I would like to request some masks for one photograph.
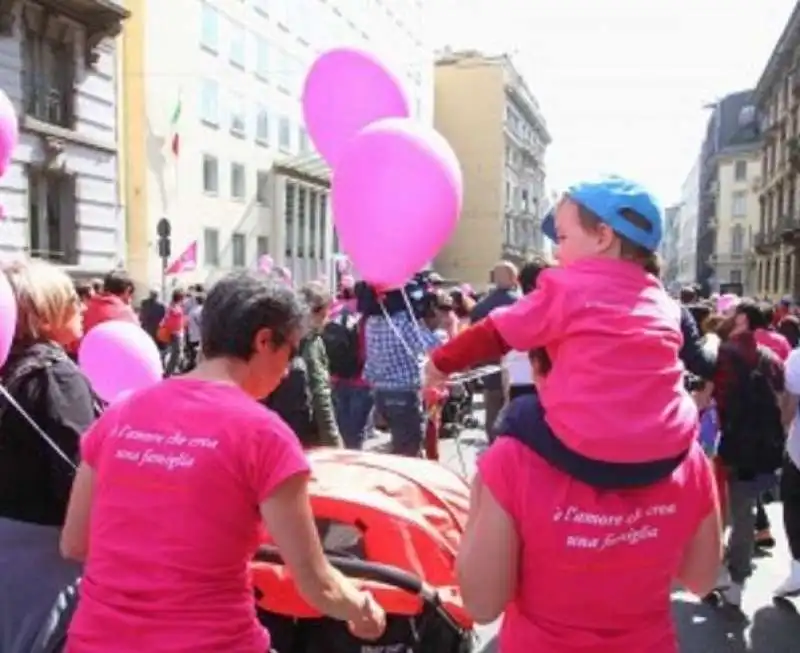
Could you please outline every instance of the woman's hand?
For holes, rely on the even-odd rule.
[[[445,386],[448,376],[437,369],[430,358],[426,358],[422,370],[422,387],[425,389],[441,389]]]
[[[362,592],[363,601],[358,614],[354,619],[348,621],[348,627],[351,633],[357,638],[370,641],[378,639],[383,635],[386,625],[386,616],[384,610],[375,600],[369,592]]]

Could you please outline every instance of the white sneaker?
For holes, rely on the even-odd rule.
[[[742,602],[742,596],[744,588],[742,584],[735,583],[731,583],[728,587],[720,590],[720,592],[726,604],[736,607],[740,607]]]
[[[796,594],[800,594],[800,561],[792,560],[790,572],[787,578],[777,588],[774,593],[778,597]]]

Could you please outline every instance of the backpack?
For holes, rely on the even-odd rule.
[[[718,453],[723,462],[736,469],[742,481],[759,475],[773,473],[781,466],[784,454],[786,438],[782,422],[778,396],[770,375],[770,367],[772,363],[772,354],[758,346],[758,360],[753,368],[736,352],[732,353],[731,360],[736,380],[727,397],[721,428],[722,436],[718,449]]]
[[[298,437],[302,445],[306,447],[315,445],[317,438],[317,429],[313,414],[313,408],[308,380],[308,371],[305,360],[299,354],[291,360],[286,374],[279,385],[269,396],[262,400],[262,403],[275,412],[281,417]]]
[[[360,376],[362,369],[362,362],[360,354],[359,329],[360,319],[345,309],[340,315],[326,324],[321,334],[329,361],[329,371],[332,376],[344,379],[354,379]]]

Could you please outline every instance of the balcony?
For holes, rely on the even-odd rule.
[[[121,32],[123,22],[130,16],[130,12],[123,5],[122,0],[37,0],[25,3],[21,15],[25,28],[46,36],[64,30],[70,21],[75,21],[84,26],[86,35],[84,52],[88,66],[97,62],[97,48],[104,39],[117,37]],[[10,35],[13,31],[17,6],[22,5],[22,0],[0,0],[0,34]]]
[[[788,214],[781,217],[779,221],[779,231],[781,241],[789,243],[800,240],[800,218],[795,214]]]
[[[769,253],[770,249],[769,239],[768,236],[768,232],[762,231],[754,234],[753,242],[755,251],[760,254],[765,254]]]

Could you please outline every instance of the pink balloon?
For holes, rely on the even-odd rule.
[[[12,158],[13,154],[18,142],[19,130],[18,121],[15,109],[12,103],[5,92],[0,89],[0,176],[4,175]]]
[[[268,273],[273,269],[274,263],[273,258],[266,254],[259,257],[258,262],[258,268],[261,272]]]
[[[445,139],[433,129],[407,119],[386,119],[370,125],[354,139],[334,171],[331,191],[334,221],[342,246],[362,278],[371,283],[391,287],[400,286],[432,260],[454,231],[461,211],[463,183],[461,170],[455,154]]]
[[[304,120],[315,148],[331,166],[336,165],[349,142],[365,127],[376,120],[393,117],[410,117],[410,103],[401,82],[374,54],[351,48],[337,48],[323,53],[314,61],[305,80],[302,98]]]
[[[160,355],[153,339],[136,324],[116,320],[102,323],[90,330],[82,340],[78,353],[78,361],[80,367],[89,380],[95,392],[104,400],[110,403],[118,400],[123,393],[131,392],[154,385],[162,379],[163,371]]]
[[[8,357],[16,329],[18,316],[17,302],[12,288],[5,273],[0,271],[0,367],[5,364]]]

